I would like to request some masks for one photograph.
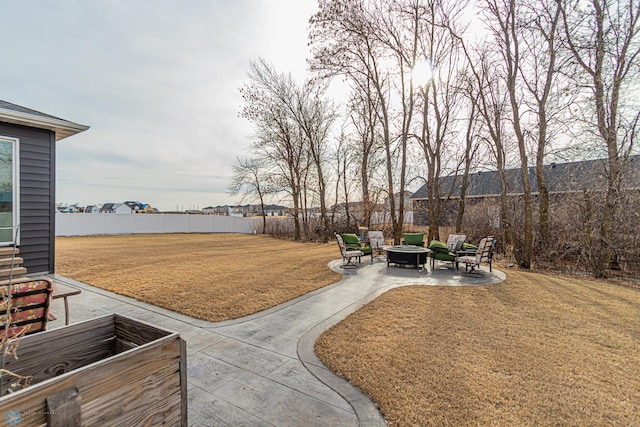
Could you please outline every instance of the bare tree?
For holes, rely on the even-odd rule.
[[[422,150],[426,164],[427,207],[429,219],[429,228],[428,239],[439,239],[439,228],[442,212],[442,197],[440,185],[440,178],[447,161],[446,148],[457,146],[458,125],[461,121],[458,116],[461,111],[461,102],[463,98],[459,80],[462,76],[461,72],[461,48],[459,39],[451,34],[464,32],[463,3],[445,2],[441,0],[428,0],[421,5],[416,2],[414,7],[422,8],[423,12],[420,31],[418,35],[419,55],[428,61],[432,76],[429,82],[423,82],[421,93],[421,131],[416,137]]]
[[[323,224],[322,241],[326,243],[329,239],[330,229],[326,203],[327,191],[327,183],[325,178],[324,165],[328,148],[329,133],[336,116],[332,105],[324,95],[327,86],[318,84],[308,83],[301,88],[297,88],[294,99],[283,99],[282,102],[289,106],[292,114],[303,134],[308,157],[315,168],[321,218]]]
[[[490,47],[486,44],[482,44],[475,49],[471,47],[469,42],[464,40],[461,35],[455,32],[450,25],[449,29],[454,37],[459,40],[467,61],[469,76],[477,92],[476,103],[479,114],[482,120],[482,126],[479,132],[479,139],[486,142],[493,155],[500,182],[500,225],[502,233],[502,245],[506,253],[513,251],[513,231],[511,214],[508,205],[508,199],[509,185],[506,174],[506,167],[507,161],[506,157],[504,124],[506,120],[507,108],[507,98],[501,86],[503,79],[498,68],[495,63]],[[468,93],[472,98],[474,90]]]
[[[326,76],[342,75],[348,78],[351,84],[365,93],[363,83],[370,86],[375,97],[376,121],[381,130],[380,134],[386,158],[387,190],[391,207],[390,211],[396,244],[401,239],[404,216],[404,194],[406,179],[407,149],[414,103],[414,91],[409,72],[416,60],[416,43],[406,38],[406,34],[416,34],[415,17],[410,15],[405,16],[406,2],[399,3],[389,0],[378,3],[367,3],[360,0],[320,0],[318,11],[311,19],[310,43],[313,51],[312,69]],[[399,193],[399,205],[396,208],[395,193]],[[405,23],[409,25],[409,32],[404,27]]]
[[[302,187],[307,167],[306,153],[303,136],[287,105],[283,104],[282,99],[292,99],[295,95],[295,83],[291,75],[285,75],[278,72],[262,58],[251,63],[248,75],[251,82],[240,88],[245,104],[240,114],[255,124],[256,130],[254,141],[254,147],[264,159],[268,159],[273,170],[273,177],[290,196],[293,203],[294,237],[296,241],[301,240],[300,218],[302,213]]]
[[[312,51],[311,69],[318,74],[320,78],[344,77],[350,86],[352,94],[349,106],[349,114],[354,125],[357,142],[355,151],[362,157],[356,161],[360,168],[359,175],[364,209],[363,222],[369,221],[372,204],[370,182],[370,159],[379,138],[383,147],[388,147],[391,143],[389,85],[389,76],[382,65],[384,58],[382,43],[377,39],[374,15],[370,13],[363,1],[357,0],[319,0],[318,12],[311,18],[310,43]],[[344,179],[351,179],[359,174],[344,171],[348,174]]]
[[[259,200],[263,219],[262,234],[266,233],[265,197],[269,194],[273,192],[273,188],[270,184],[270,178],[266,169],[266,159],[243,157],[238,157],[233,167],[233,173],[232,180],[229,187],[229,192],[232,196],[241,195],[243,199],[247,198]]]
[[[456,218],[455,233],[461,233],[465,210],[466,210],[466,198],[469,180],[469,175],[473,166],[477,151],[479,150],[479,139],[478,135],[480,122],[478,111],[479,107],[479,95],[472,78],[468,77],[463,83],[462,90],[468,100],[468,113],[466,130],[465,135],[465,145],[463,154],[456,169],[458,171],[462,168],[463,172],[461,176],[460,193]]]
[[[335,157],[336,172],[335,191],[335,198],[331,218],[332,226],[335,230],[335,224],[337,217],[337,210],[341,200],[344,200],[346,225],[348,230],[350,227],[350,208],[349,204],[351,191],[350,190],[350,186],[351,182],[348,171],[349,167],[349,149],[347,145],[347,137],[343,131],[338,140],[338,146],[334,153]],[[342,188],[342,199],[340,196]]]
[[[522,81],[534,102],[527,102],[529,108],[536,118],[534,137],[536,177],[539,196],[539,236],[538,241],[542,254],[547,252],[543,249],[551,242],[550,223],[550,210],[549,191],[547,187],[544,170],[544,164],[547,152],[550,148],[552,135],[550,128],[552,121],[564,107],[558,102],[553,102],[564,92],[559,81],[560,67],[560,53],[559,32],[561,24],[560,15],[560,8],[556,0],[540,0],[525,5],[520,25],[524,34],[522,38],[526,52],[519,70]],[[562,84],[566,84],[566,78]]]
[[[362,203],[363,207],[362,222],[365,227],[371,227],[371,216],[374,205],[374,199],[371,193],[371,179],[378,165],[377,154],[381,147],[378,136],[378,115],[379,107],[376,94],[372,89],[371,83],[367,80],[354,87],[349,104],[349,118],[354,130],[353,162],[360,167],[359,175],[352,170],[351,178],[358,177],[361,183]]]
[[[523,268],[530,268],[531,264],[533,241],[533,203],[529,173],[528,156],[520,109],[522,102],[521,88],[518,80],[521,64],[521,35],[519,28],[517,4],[516,0],[486,0],[486,7],[488,14],[492,19],[489,24],[493,34],[496,46],[502,57],[506,81],[506,86],[509,96],[511,115],[511,122],[516,139],[520,158],[520,176],[522,187],[524,206],[524,216],[523,239],[522,245],[514,248],[514,255],[519,266]]]
[[[612,2],[605,0],[591,0],[587,2],[575,0],[557,0],[561,7],[565,40],[578,66],[585,73],[576,76],[579,84],[587,86],[594,113],[594,120],[601,149],[606,152],[607,158],[606,178],[607,188],[601,217],[591,255],[592,273],[595,277],[603,277],[613,255],[612,223],[619,205],[621,185],[628,157],[632,151],[637,133],[640,114],[637,102],[631,95],[630,88],[637,87],[639,74],[640,39],[638,22],[640,18],[640,1],[634,0]]]

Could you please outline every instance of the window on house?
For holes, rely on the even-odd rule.
[[[0,245],[12,243],[16,242],[17,230],[19,219],[19,140],[12,138],[0,136]]]

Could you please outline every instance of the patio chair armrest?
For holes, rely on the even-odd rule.
[[[467,249],[469,250],[465,250],[457,251],[456,254],[457,257],[470,256],[474,256],[477,254],[477,250],[475,249]]]

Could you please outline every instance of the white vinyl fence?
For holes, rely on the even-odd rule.
[[[56,236],[66,236],[116,234],[169,233],[241,233],[252,234],[261,224],[261,219],[211,215],[175,214],[122,214],[104,213],[100,214],[64,213],[56,213]]]

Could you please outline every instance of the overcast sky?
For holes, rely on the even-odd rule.
[[[247,80],[246,74],[251,60],[263,57],[280,71],[291,72],[302,81],[306,69],[308,20],[316,7],[316,0],[143,0],[108,1],[104,0],[25,0],[2,2],[0,37],[2,41],[2,65],[0,69],[0,99],[91,127],[87,131],[60,141],[57,148],[57,202],[87,204],[138,200],[164,210],[185,209],[237,202],[226,193],[235,157],[248,153],[251,124],[238,116],[243,101],[238,90]]]

